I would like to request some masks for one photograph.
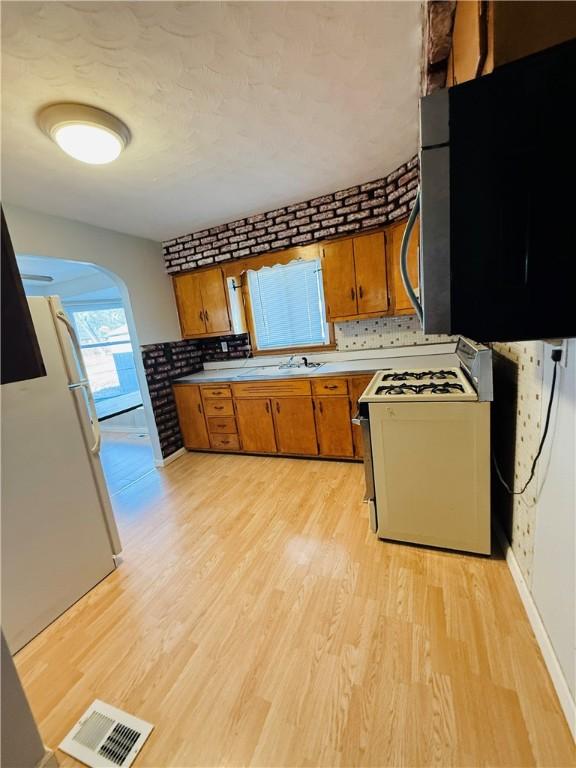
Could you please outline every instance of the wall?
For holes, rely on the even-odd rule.
[[[11,205],[4,205],[6,218],[16,253],[21,254],[52,257],[90,263],[103,268],[119,276],[126,285],[140,345],[181,338],[170,280],[164,271],[160,245],[152,241]]]
[[[424,333],[416,316],[401,316],[349,321],[335,324],[335,334],[337,349],[343,351],[353,350],[386,348],[394,346],[405,346],[442,343],[457,340],[457,337],[446,335],[433,335]]]
[[[193,340],[185,340],[178,342],[169,342],[145,346],[141,349],[151,402],[157,427],[162,455],[164,459],[184,446],[180,432],[171,383],[173,379],[203,370],[202,353],[197,342]]]
[[[173,273],[230,260],[270,252],[329,238],[368,230],[407,216],[415,198],[418,184],[418,157],[413,157],[410,161],[402,165],[385,177],[327,195],[291,205],[165,241],[163,245],[167,271]]]
[[[524,494],[511,496],[504,490],[494,474],[493,504],[504,528],[514,556],[547,633],[572,700],[576,699],[575,658],[576,621],[574,597],[576,590],[576,555],[575,522],[576,494],[574,474],[576,466],[576,340],[568,341],[567,367],[558,366],[556,391],[549,431],[534,477]],[[493,450],[503,478],[517,490],[521,490],[527,480],[542,437],[552,378],[551,346],[541,341],[494,344],[496,397],[493,409]]]

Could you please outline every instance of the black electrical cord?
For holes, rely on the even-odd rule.
[[[529,477],[523,487],[520,491],[514,491],[503,478],[494,453],[492,455],[493,463],[499,480],[506,490],[511,495],[522,495],[526,490],[535,475],[536,466],[542,452],[549,428],[551,414],[555,391],[558,363],[561,358],[561,354],[559,350],[553,350],[552,355],[554,362],[553,374],[550,395],[548,403],[544,431],[535,457],[533,461]]]

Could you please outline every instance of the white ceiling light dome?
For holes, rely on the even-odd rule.
[[[128,127],[118,118],[104,110],[86,105],[71,103],[60,103],[45,107],[38,113],[38,122],[40,127],[65,153],[82,162],[98,165],[113,162],[129,144],[131,137]]]

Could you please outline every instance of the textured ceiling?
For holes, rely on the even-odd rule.
[[[252,3],[92,2],[64,3],[2,2],[3,198],[9,202],[121,231],[160,240],[382,176],[413,155],[417,147],[417,107],[421,37],[420,2],[260,2]],[[132,130],[133,142],[117,162],[104,166],[87,166],[66,156],[35,127],[35,115],[40,106],[57,101],[77,101],[107,109],[123,119]]]

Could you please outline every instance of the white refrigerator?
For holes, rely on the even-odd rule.
[[[2,625],[11,653],[18,650],[116,568],[115,556],[121,552],[121,544],[99,457],[100,435],[94,402],[74,329],[63,310],[58,297],[29,297],[29,304],[47,375],[36,379],[1,385],[2,447],[1,467],[2,471],[1,511],[2,533]]]

